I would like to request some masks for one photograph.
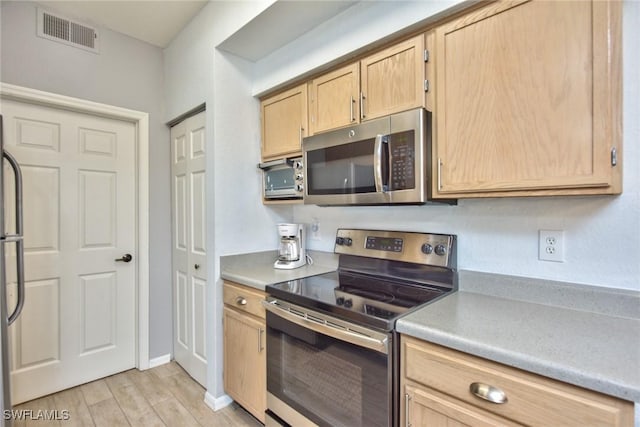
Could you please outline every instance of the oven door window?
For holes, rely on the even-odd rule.
[[[286,168],[276,169],[272,169],[268,171],[265,171],[264,176],[265,181],[264,183],[264,187],[266,191],[271,191],[290,190],[295,187],[295,176],[293,168]]]
[[[343,426],[348,427],[363,426],[388,426],[390,421],[391,385],[389,375],[387,355],[326,336],[296,325],[268,312],[267,317],[267,377],[268,391],[288,405],[317,424],[323,426]]]

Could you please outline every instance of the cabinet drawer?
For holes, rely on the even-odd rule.
[[[223,299],[224,303],[241,311],[254,315],[263,319],[265,318],[265,311],[261,303],[261,302],[265,297],[265,293],[248,287],[225,281],[223,287]]]
[[[503,417],[528,425],[547,425],[580,426],[588,425],[609,426],[624,426],[633,424],[633,404],[619,399],[583,389],[483,359],[408,337],[402,336],[402,370],[406,379],[416,382]],[[507,401],[499,404],[484,400],[469,391],[473,382],[493,387],[504,393]]]

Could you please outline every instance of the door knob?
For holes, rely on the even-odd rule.
[[[126,254],[119,258],[115,259],[116,262],[125,262],[127,263],[131,261],[133,257],[132,256],[131,254]]]
[[[196,270],[200,268],[200,265],[196,263],[194,266],[194,267]]]

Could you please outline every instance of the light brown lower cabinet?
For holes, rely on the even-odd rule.
[[[633,403],[547,378],[406,336],[401,336],[401,426],[448,426],[582,426],[633,426],[634,409]]]
[[[229,282],[224,282],[224,306],[223,313],[224,335],[224,384],[225,392],[254,416],[263,423],[265,422],[266,398],[266,331],[265,314],[259,302],[265,297],[262,292]]]

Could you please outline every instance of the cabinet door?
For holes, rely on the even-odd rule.
[[[300,154],[302,137],[307,136],[307,85],[303,84],[294,88],[262,101],[261,105],[262,125],[262,160],[276,158],[291,155]]]
[[[264,415],[266,408],[266,351],[265,322],[248,315],[242,314],[224,306],[224,383],[225,391],[235,400],[254,416],[263,423],[266,421]]]
[[[349,125],[358,121],[359,113],[359,105],[358,101],[359,91],[359,62],[339,69],[314,79],[310,84],[309,98],[310,112],[310,124],[311,134],[313,134],[327,130]]]
[[[520,1],[495,3],[436,29],[436,107],[435,111],[437,158],[433,165],[437,173],[437,193],[444,196],[536,195],[532,190],[548,190],[539,194],[620,193],[620,167],[612,167],[611,152],[614,147],[620,152],[620,2],[584,1],[574,2]]]
[[[361,87],[362,95],[360,116],[361,120],[371,119],[425,105],[424,81],[425,77],[424,54],[424,35],[419,35],[361,60]]]
[[[407,384],[404,389],[404,410],[401,416],[401,425],[409,425],[415,427],[460,427],[465,426],[482,427],[521,426],[511,421],[471,406],[445,395],[426,388],[417,387]]]

